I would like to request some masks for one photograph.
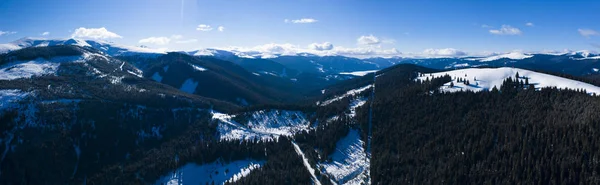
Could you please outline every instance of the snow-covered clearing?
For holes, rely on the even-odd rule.
[[[589,93],[600,94],[600,87],[595,86],[587,83],[547,74],[516,68],[503,67],[501,68],[476,68],[464,69],[428,74],[424,74],[420,77],[416,78],[422,80],[441,77],[447,74],[451,76],[454,87],[450,87],[450,82],[447,83],[439,89],[446,92],[471,91],[477,92],[484,90],[491,90],[495,85],[498,89],[507,77],[515,78],[518,71],[520,80],[524,81],[527,79],[530,84],[534,85],[536,89],[546,87],[556,87],[562,89],[566,88],[571,89],[584,89]],[[465,80],[469,80],[470,84],[459,83],[456,79],[461,78]]]
[[[338,101],[344,98],[349,97],[354,95],[359,94],[364,91],[374,86],[372,84],[360,88],[354,89],[351,90],[342,95],[334,97],[334,98],[327,100],[323,102],[317,102],[317,104],[321,106],[325,106],[330,104],[336,101]]]
[[[368,179],[368,172],[370,163],[370,159],[368,158],[364,148],[365,143],[360,138],[360,134],[358,130],[352,129],[348,134],[348,135],[341,139],[336,144],[336,150],[331,156],[331,162],[323,163],[319,165],[323,172],[329,175],[332,180],[339,184],[359,184],[363,183],[365,179]]]
[[[83,62],[92,55],[88,54],[83,54],[85,55],[77,56],[53,57],[48,60],[43,58],[38,58],[33,60],[23,61],[15,61],[1,66],[0,71],[0,80],[10,80],[22,78],[30,78],[34,76],[40,76],[48,74],[55,74],[60,66],[60,63],[67,62]]]
[[[224,163],[220,160],[211,163],[200,165],[193,163],[191,163],[181,167],[156,181],[154,184],[159,185],[165,184],[172,185],[204,184],[210,184],[214,182],[214,184],[223,184],[226,182],[234,182],[248,175],[252,171],[261,167],[266,161],[246,160],[240,160],[229,163]]]
[[[253,140],[258,139],[262,141],[271,141],[276,140],[281,136],[292,136],[302,131],[306,131],[310,129],[310,122],[304,113],[297,111],[273,110],[268,111],[262,110],[260,111],[250,112],[244,125],[234,120],[236,116],[213,112],[213,119],[217,120],[220,122],[217,128],[219,132],[220,140]],[[241,117],[245,115],[237,115]]]

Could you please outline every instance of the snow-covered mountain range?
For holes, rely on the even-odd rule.
[[[257,74],[268,74],[285,77],[291,74],[308,73],[319,74],[327,80],[335,79],[340,80],[348,76],[352,77],[353,72],[383,69],[399,63],[409,63],[437,69],[450,69],[485,66],[490,67],[519,67],[537,70],[539,68],[547,71],[567,73],[573,75],[597,74],[600,65],[595,64],[600,60],[600,53],[586,50],[579,51],[545,52],[532,53],[519,51],[514,51],[506,53],[494,53],[483,56],[432,57],[422,56],[401,56],[389,57],[357,58],[349,56],[323,54],[319,53],[310,53],[306,51],[273,53],[259,50],[242,50],[234,48],[213,49],[209,48],[191,51],[170,51],[171,52],[178,52],[198,57],[210,57],[233,62]],[[5,44],[0,44],[0,53],[17,50],[22,48],[58,45],[74,45],[91,47],[97,49],[110,56],[155,56],[165,54],[169,51],[162,49],[152,49],[142,46],[127,46],[105,41],[74,39],[58,39],[25,38]]]
[[[27,37],[8,43],[4,44],[0,44],[0,53],[4,53],[12,51],[29,47],[39,47],[61,45],[75,45],[85,47],[91,47],[99,50],[108,55],[113,56],[141,55],[149,55],[166,54],[166,50],[156,49],[151,49],[146,47],[140,46],[139,47],[133,46],[127,46],[114,43],[110,42],[95,40],[86,40],[74,38],[66,39],[50,39],[38,38]]]

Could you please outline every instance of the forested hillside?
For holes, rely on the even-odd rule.
[[[497,89],[476,93],[470,92],[438,93],[437,89],[442,84],[449,81],[449,77],[422,82],[412,81],[408,77],[416,77],[415,73],[386,78],[387,73],[377,79],[377,88],[373,111],[373,132],[372,179],[374,184],[446,184],[509,184],[520,183],[543,184],[597,184],[599,179],[597,165],[599,154],[596,130],[600,129],[600,117],[597,113],[600,109],[600,98],[592,96],[580,91],[546,88],[535,90],[509,78]],[[411,85],[399,85],[403,82]]]

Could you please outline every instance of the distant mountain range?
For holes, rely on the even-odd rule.
[[[178,52],[192,56],[204,58],[214,58],[235,63],[254,74],[261,75],[269,75],[303,83],[303,78],[311,77],[310,82],[318,81],[319,84],[329,85],[337,81],[351,78],[357,74],[365,74],[355,72],[380,70],[396,64],[405,63],[415,64],[436,69],[456,69],[472,67],[516,67],[533,70],[539,70],[562,73],[579,76],[596,74],[600,73],[600,54],[587,51],[574,51],[537,53],[509,52],[511,53],[494,54],[483,57],[472,57],[468,56],[440,58],[417,58],[395,57],[384,58],[380,57],[362,59],[343,56],[323,56],[307,53],[300,53],[293,55],[275,55],[256,52],[243,52],[235,50],[203,49],[194,51]],[[113,57],[157,57],[168,53],[165,51],[147,48],[142,46],[138,47],[127,46],[101,41],[74,39],[58,39],[24,38],[7,44],[0,44],[0,53],[16,50],[21,48],[60,45],[74,45],[91,47]]]

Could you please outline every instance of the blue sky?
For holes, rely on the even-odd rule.
[[[67,38],[74,36],[108,40],[127,45],[144,45],[156,48],[168,48],[174,50],[189,50],[199,48],[221,48],[235,46],[242,48],[258,48],[262,45],[290,47],[310,50],[309,45],[315,43],[322,50],[344,50],[350,52],[361,48],[378,51],[395,49],[403,53],[437,52],[462,52],[475,53],[490,52],[562,50],[600,50],[600,12],[600,1],[594,0],[528,0],[479,1],[453,0],[390,1],[386,0],[300,0],[296,1],[254,0],[67,0],[41,1],[37,0],[1,0],[0,8],[0,43],[6,43],[24,37]],[[93,30],[103,27],[107,30]]]

